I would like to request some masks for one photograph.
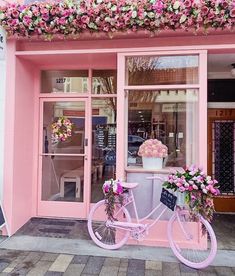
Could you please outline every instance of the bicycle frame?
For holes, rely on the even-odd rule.
[[[134,195],[132,190],[130,190],[127,192],[131,194],[127,197],[127,202],[124,204],[120,210],[124,207],[126,207],[131,204],[133,205],[134,211],[136,222],[137,223],[131,223],[133,222],[127,223],[123,222],[113,221],[110,223],[109,224],[110,227],[115,227],[121,229],[129,229],[130,231],[134,229],[133,228],[143,227],[147,230],[154,226],[159,220],[164,213],[165,213],[168,208],[168,207],[165,206],[164,208],[154,221],[152,223],[148,224],[147,225],[143,223],[146,220],[158,210],[163,204],[161,203],[156,206],[151,212],[144,217],[143,218],[139,218],[139,217],[136,204]]]

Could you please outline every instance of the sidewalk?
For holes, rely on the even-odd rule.
[[[35,276],[59,276],[63,275],[68,276],[75,276],[79,275],[88,276],[93,276],[97,275],[102,276],[231,276],[235,275],[235,267],[211,266],[203,270],[195,270],[178,263],[168,262],[141,260],[137,259],[115,258],[96,256],[79,255],[36,252],[9,250],[1,249],[0,252],[0,275],[9,275],[16,276],[20,275]]]

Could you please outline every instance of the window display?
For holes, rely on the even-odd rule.
[[[197,125],[197,108],[198,94],[196,89],[188,89],[186,90],[168,90],[146,91],[129,91],[128,96],[128,165],[142,165],[142,158],[138,155],[138,151],[141,144],[148,139],[157,139],[159,140],[168,147],[168,157],[165,158],[164,163],[167,166],[183,166],[192,163],[196,160],[197,137],[197,133],[196,129]]]

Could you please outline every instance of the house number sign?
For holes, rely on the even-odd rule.
[[[6,35],[5,31],[1,26],[0,29],[0,60],[5,60],[6,44]]]

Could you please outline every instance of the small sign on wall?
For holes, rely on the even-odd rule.
[[[1,27],[0,28],[0,60],[5,60],[6,50],[6,34],[5,30]]]
[[[2,206],[1,201],[0,204],[0,229],[3,229],[1,228],[6,227],[6,231],[8,236],[10,236],[9,229],[6,219],[5,213]]]

